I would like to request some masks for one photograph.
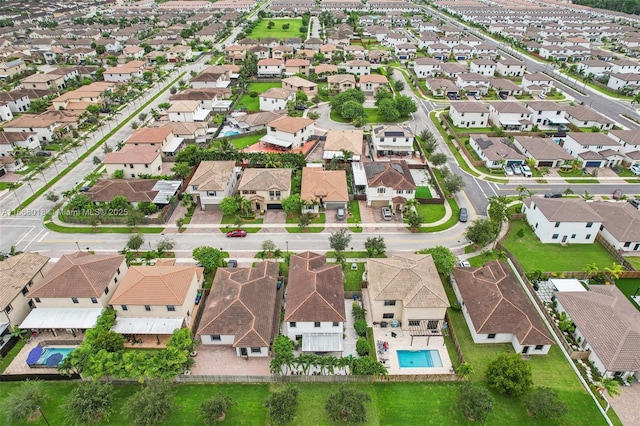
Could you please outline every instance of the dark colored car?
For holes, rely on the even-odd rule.
[[[459,221],[462,222],[467,222],[468,218],[468,213],[466,208],[460,208],[459,213]]]
[[[227,268],[234,268],[238,267],[238,263],[237,260],[233,259],[229,259],[227,262]]]
[[[40,151],[35,154],[36,156],[47,157],[51,157],[52,155],[52,153],[48,151]]]
[[[246,237],[247,233],[246,231],[239,229],[235,230],[229,231],[227,233],[227,237]]]
[[[299,104],[295,106],[295,109],[301,111],[303,111],[307,109],[307,106],[304,104]]]
[[[560,192],[549,192],[544,195],[544,198],[562,198],[563,194]]]
[[[86,185],[84,186],[83,186],[79,188],[79,192],[88,192],[91,188],[91,186]]]

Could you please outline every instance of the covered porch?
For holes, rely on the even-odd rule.
[[[49,331],[56,337],[62,329],[74,336],[81,334],[86,330],[92,328],[96,325],[98,318],[102,312],[103,308],[37,308],[32,310],[18,328],[31,331],[32,335],[36,335],[43,331]]]
[[[146,348],[165,348],[167,342],[174,331],[181,328],[183,322],[182,318],[156,318],[134,317],[128,318],[118,317],[115,324],[111,330],[125,336],[125,347]]]

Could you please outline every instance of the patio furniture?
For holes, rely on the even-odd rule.
[[[26,361],[27,365],[31,366],[35,364],[36,364],[43,352],[43,347],[39,345],[38,345],[31,349],[31,350],[28,355]]]

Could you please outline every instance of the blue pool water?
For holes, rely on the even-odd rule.
[[[226,130],[223,136],[234,136],[239,134],[239,132],[234,130],[228,130],[227,132]]]
[[[443,365],[438,350],[422,350],[416,351],[402,350],[398,350],[397,353],[399,365],[402,368],[413,368],[436,367],[442,367]]]
[[[61,354],[62,358],[58,364],[62,362],[74,349],[75,348],[64,348],[46,347],[43,352],[39,359],[36,363],[38,365],[46,365],[46,362],[49,357],[55,354]]]

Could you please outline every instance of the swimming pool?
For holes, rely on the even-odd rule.
[[[239,134],[239,132],[234,130],[227,130],[229,131],[224,131],[226,132],[222,135],[226,137],[229,136],[234,136]]]
[[[64,348],[46,347],[43,351],[41,356],[35,364],[38,365],[43,365],[55,367],[61,363],[75,348]],[[58,359],[57,363],[53,360]],[[51,358],[48,364],[47,361]]]
[[[417,368],[442,367],[443,365],[438,350],[420,350],[416,351],[404,350],[397,350],[397,355],[400,368]]]

